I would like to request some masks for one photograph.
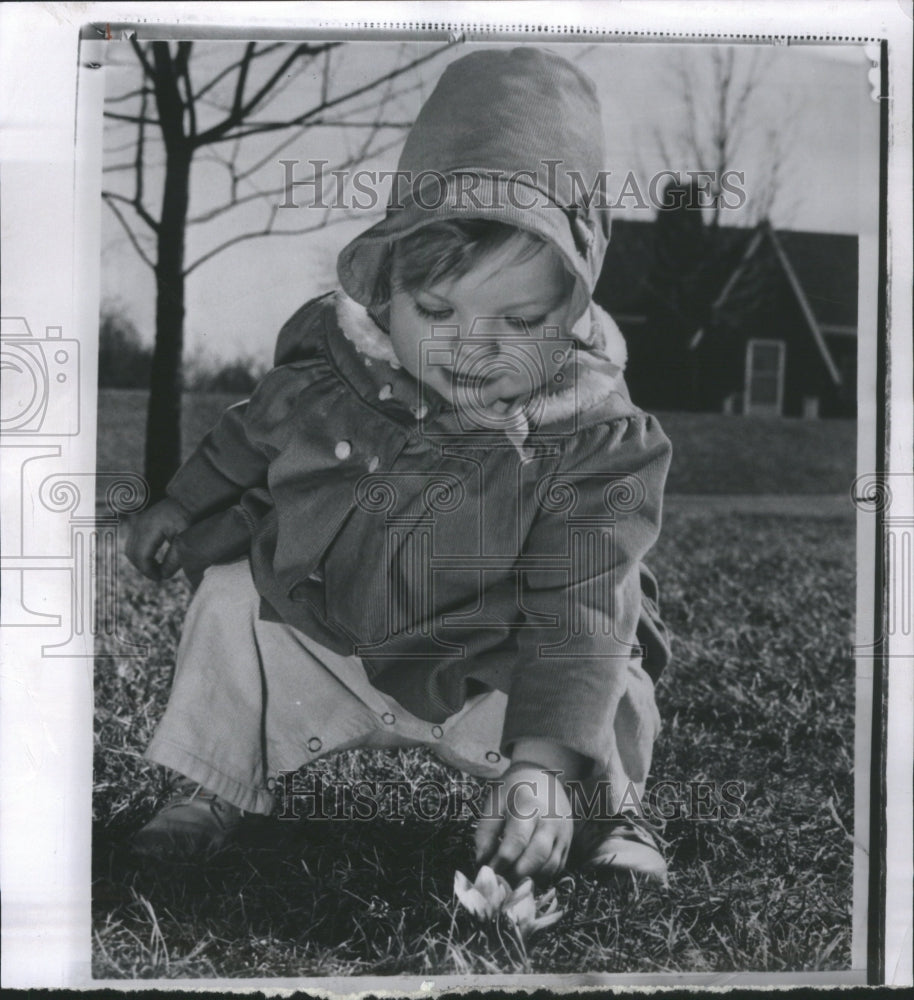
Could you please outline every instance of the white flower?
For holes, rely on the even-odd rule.
[[[521,938],[527,938],[538,931],[553,925],[564,915],[564,911],[559,909],[554,887],[538,899],[534,896],[534,885],[532,879],[526,877],[513,891],[507,880],[493,871],[489,866],[483,864],[473,884],[460,870],[455,873],[454,890],[459,902],[481,922],[492,921],[500,913],[505,915],[516,928]]]
[[[558,922],[565,913],[558,908],[555,887],[537,899],[534,895],[532,878],[525,878],[505,901],[502,911],[516,926],[523,939]]]
[[[460,903],[481,921],[492,920],[499,911],[511,892],[510,886],[506,879],[498,875],[488,865],[483,865],[478,872],[475,882],[471,883],[461,871],[455,872],[454,891]]]

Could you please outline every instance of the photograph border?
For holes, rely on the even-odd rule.
[[[478,23],[479,7],[431,3],[359,8],[354,5],[316,4],[292,14],[283,4],[234,5],[218,9],[220,25],[206,23],[214,14],[182,4],[143,4],[141,21],[135,4],[56,5],[62,18],[53,26],[50,11],[28,4],[23,13],[0,12],[8,37],[36,29],[49,39],[44,83],[20,59],[13,64],[26,82],[11,92],[3,77],[4,113],[18,94],[26,106],[2,117],[13,140],[0,163],[4,175],[5,259],[26,249],[32,226],[56,228],[61,247],[52,265],[73,279],[62,283],[45,260],[26,259],[8,266],[2,314],[27,317],[33,331],[78,341],[78,436],[66,401],[51,416],[60,430],[3,441],[4,568],[9,576],[44,570],[42,608],[21,604],[36,619],[17,621],[13,604],[21,594],[5,593],[2,639],[4,667],[2,770],[4,810],[2,841],[4,884],[4,987],[59,985],[115,989],[246,988],[275,989],[299,987],[337,992],[549,985],[553,989],[627,985],[798,985],[910,981],[911,872],[910,725],[903,714],[911,692],[911,637],[893,629],[889,609],[912,597],[902,563],[888,561],[886,544],[893,525],[911,538],[914,478],[911,473],[910,36],[903,12],[892,2],[850,3],[840,33],[824,30],[822,11],[807,3],[697,12],[680,4],[661,2],[618,11],[612,5],[571,6],[567,18],[588,16],[589,25],[549,25],[553,4],[489,4],[490,23]],[[858,417],[858,474],[851,493],[857,508],[857,633],[853,970],[837,973],[767,973],[632,975],[438,977],[429,985],[414,977],[354,977],[343,980],[92,980],[89,970],[89,854],[91,746],[93,635],[86,629],[59,653],[50,653],[58,627],[38,620],[69,615],[78,574],[70,534],[48,534],[36,552],[23,550],[23,537],[43,534],[44,522],[29,493],[47,504],[72,503],[73,519],[94,520],[98,292],[102,75],[94,71],[105,39],[131,32],[139,37],[260,38],[330,35],[340,38],[445,40],[458,32],[468,40],[580,40],[733,42],[777,38],[790,43],[880,43],[879,221],[875,247],[861,245],[860,255],[878,252],[876,286],[859,294],[876,295],[874,356],[860,363],[858,388],[875,384],[870,415],[864,392]],[[55,475],[83,487],[80,496],[56,499],[42,465],[38,481],[29,463],[40,457],[55,459]],[[30,142],[36,161],[53,153],[29,205],[23,158]],[[51,127],[30,117],[49,110],[53,86],[60,90],[60,109]],[[695,23],[713,17],[722,31],[697,32]],[[649,27],[607,27],[638,15]],[[46,799],[34,795],[35,783],[60,790]],[[817,28],[808,34],[789,29],[805,18]],[[657,30],[664,17],[682,30]],[[748,23],[758,21],[771,30],[753,32]],[[474,23],[463,24],[460,11],[471,11]],[[10,521],[21,536],[10,541]],[[865,821],[856,807],[868,803]]]

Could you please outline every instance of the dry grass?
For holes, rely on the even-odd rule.
[[[850,960],[853,698],[851,639],[854,562],[851,521],[734,517],[707,520],[670,515],[650,563],[661,579],[664,616],[675,636],[675,660],[657,688],[664,729],[656,748],[652,779],[681,782],[738,780],[744,784],[744,811],[733,819],[670,818],[664,831],[672,876],[668,892],[625,881],[606,883],[578,874],[560,887],[567,914],[557,926],[523,947],[506,926],[482,929],[452,904],[451,889],[455,867],[471,872],[471,821],[426,821],[411,813],[401,820],[383,814],[372,821],[252,821],[238,841],[203,864],[140,863],[129,854],[129,838],[168,795],[168,777],[139,757],[166,702],[173,655],[189,593],[179,580],[160,586],[141,580],[123,562],[119,593],[125,633],[150,644],[147,660],[104,658],[98,661],[94,859],[94,973],[97,978],[246,977],[418,974],[545,973],[847,969]],[[392,753],[354,751],[316,763],[314,769],[329,776],[451,780],[457,776],[421,750]]]
[[[656,416],[675,446],[667,493],[784,493],[803,494],[848,493],[855,476],[856,428],[853,420],[804,420],[725,417],[713,414],[660,413]],[[147,393],[137,390],[104,390],[100,391],[98,470],[109,472],[141,471]],[[185,455],[237,397],[213,394],[186,394],[184,407],[183,434]]]

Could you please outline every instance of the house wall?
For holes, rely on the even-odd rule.
[[[694,354],[693,364],[698,373],[695,408],[722,411],[727,396],[736,396],[735,413],[745,412],[744,393],[747,347],[751,339],[783,341],[786,351],[784,377],[782,417],[802,417],[804,412],[804,397],[818,397],[820,416],[853,416],[855,387],[838,389],[834,384],[801,309],[786,279],[778,281],[765,298],[738,326],[720,324],[708,331]],[[839,354],[845,367],[850,365],[846,357],[849,351],[846,344]]]
[[[823,409],[822,416],[833,417],[855,417],[857,413],[857,358],[858,342],[856,336],[840,335],[826,335],[825,339],[835,363],[842,375],[842,386],[830,400],[827,409]]]

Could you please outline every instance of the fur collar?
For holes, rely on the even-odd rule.
[[[592,302],[589,308],[572,329],[572,334],[582,347],[575,354],[574,387],[547,396],[541,418],[544,424],[558,422],[571,416],[575,411],[582,412],[599,404],[616,390],[627,362],[627,350],[624,338],[616,323],[603,309]],[[336,310],[338,322],[344,334],[360,354],[389,363],[393,368],[400,368],[389,337],[371,318],[366,308],[340,291],[336,293]]]

